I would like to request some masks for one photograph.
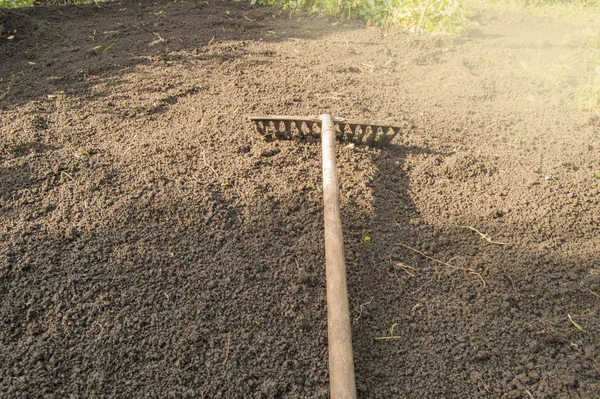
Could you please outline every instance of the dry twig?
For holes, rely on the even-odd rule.
[[[225,358],[223,363],[224,367],[227,363],[230,349],[231,340],[231,336],[229,335],[226,343],[225,354]]]

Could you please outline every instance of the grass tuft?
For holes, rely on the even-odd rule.
[[[588,112],[593,113],[600,115],[600,84],[597,83],[593,85],[587,85],[579,87],[575,95],[575,101],[580,107]]]
[[[414,32],[449,33],[461,32],[465,28],[467,21],[466,13],[462,4],[462,0],[249,0],[253,4],[281,7],[285,9],[318,12],[339,18],[350,20],[359,20],[385,27],[398,26],[404,26]]]
[[[7,8],[15,8],[30,7],[34,5],[34,0],[0,0],[0,7]]]
[[[597,64],[594,71],[595,75],[590,82],[577,88],[574,99],[576,104],[587,111],[600,115],[600,59],[598,59]]]
[[[574,5],[580,7],[595,7],[600,5],[600,0],[509,0],[509,2],[524,6],[545,6],[554,5],[567,4]]]
[[[85,4],[96,3],[108,0],[0,0],[0,8],[17,8],[30,7],[38,5],[53,5],[76,4]]]

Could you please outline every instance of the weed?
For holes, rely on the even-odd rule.
[[[565,3],[574,4],[580,7],[595,7],[600,5],[600,0],[538,0],[509,0],[506,2],[516,4],[522,6],[535,6],[539,7],[544,6],[560,5]]]
[[[595,69],[595,76],[591,82],[581,86],[576,90],[575,97],[575,103],[587,111],[600,114],[600,58],[597,62],[598,64]]]
[[[0,7],[13,8],[30,7],[34,5],[34,0],[0,0]]]
[[[567,314],[569,321],[572,323],[574,327],[583,332],[585,332],[585,331],[581,325],[580,325],[576,322],[575,322],[570,314]]]
[[[305,10],[311,12],[319,12],[339,18],[364,21],[386,27],[399,25],[409,28],[414,32],[450,33],[463,30],[467,22],[466,13],[462,5],[462,0],[369,0],[365,1],[357,0],[250,0],[251,4],[256,4],[281,7],[285,9],[296,10]]]
[[[74,157],[78,159],[85,159],[91,155],[89,151],[82,147],[83,148],[80,148],[75,152]]]
[[[600,171],[596,171],[595,174],[595,178],[599,180],[600,180]]]
[[[506,242],[500,242],[492,240],[488,235],[483,233],[477,229],[471,226],[458,226],[465,229],[468,229],[476,233],[483,239],[489,242],[489,243],[501,245],[510,245],[510,243]]]
[[[104,48],[103,52],[106,52],[110,50],[116,43],[117,42],[113,42],[110,44],[105,48]]]
[[[538,50],[538,58],[533,62],[529,63],[524,60],[520,62],[521,67],[524,72],[542,83],[571,88],[575,86],[570,96],[570,100],[578,107],[587,111],[600,115],[600,0],[510,0],[501,2],[497,0],[482,0],[483,2],[494,5],[501,9],[510,9],[515,6],[521,11],[525,11],[535,15],[548,16],[566,22],[571,23],[578,28],[563,37],[562,44],[575,47],[572,52],[560,62],[553,60],[546,62],[540,62],[539,52],[542,44]]]
[[[47,0],[43,1],[35,0],[0,0],[0,8],[16,8],[31,7],[35,5],[42,4],[58,5],[71,4],[85,4],[96,3],[98,6],[98,3],[107,0]]]
[[[394,335],[394,330],[398,323],[394,323],[391,327],[388,336],[376,337],[375,340],[385,340],[398,339],[403,337],[401,336]]]

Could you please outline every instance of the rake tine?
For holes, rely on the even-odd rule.
[[[291,138],[295,137],[294,136],[294,131],[296,131],[298,130],[296,122],[292,121],[289,124],[289,133]]]
[[[367,136],[365,143],[367,145],[372,146],[374,142],[375,138],[377,134],[377,126],[370,126],[370,129],[371,131]]]
[[[384,144],[386,140],[388,131],[389,131],[389,128],[382,127],[382,133],[376,140],[375,144],[376,148],[381,148],[386,144]]]
[[[316,138],[320,138],[321,134],[320,127],[318,123],[317,122],[313,122],[311,130],[311,135]]]
[[[383,141],[381,145],[384,146],[385,146],[389,145],[394,138],[399,134],[400,130],[400,128],[391,127],[392,134],[387,134],[386,136],[382,138]]]
[[[349,142],[353,142],[355,129],[356,129],[356,125],[345,124],[345,128],[347,132],[346,137],[347,135],[347,141]]]
[[[289,140],[295,138],[305,139],[309,138],[319,139],[322,135],[322,120],[318,117],[284,116],[251,116],[250,120],[254,123],[256,131],[268,141],[271,141],[276,138]],[[390,125],[373,122],[363,121],[353,121],[342,118],[332,118],[332,128],[335,133],[335,137],[342,142],[349,142],[358,145],[366,145],[381,148],[388,145],[400,132],[401,127],[394,125]]]
[[[305,130],[305,123],[303,122],[297,122],[296,125],[299,137],[303,139],[306,137]]]
[[[283,121],[285,129],[284,132],[284,137],[287,139],[291,139],[292,135],[291,128],[291,121]]]
[[[344,124],[339,123],[334,125],[335,129],[336,137],[338,140],[343,141],[344,139],[345,124]]]
[[[262,136],[265,136],[264,131],[264,126],[261,121],[253,121],[253,122],[256,132]]]
[[[359,132],[356,136],[355,143],[358,145],[362,144],[362,140],[366,133],[367,126],[365,125],[359,125],[356,127],[360,127],[360,134]]]
[[[270,123],[266,120],[256,120],[255,123],[255,127],[258,133],[264,137],[266,141],[272,141],[273,137],[271,133],[268,129]]]
[[[376,132],[374,139],[373,145],[377,148],[380,148],[380,144],[385,137],[386,135],[387,128],[384,126],[377,126],[375,130]]]
[[[275,129],[275,137],[276,135],[278,139],[283,139],[286,137],[281,129],[281,121],[278,121],[274,120],[270,122],[274,123],[273,124],[273,128]]]

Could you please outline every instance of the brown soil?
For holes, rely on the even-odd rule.
[[[290,141],[264,143],[246,119],[247,114],[315,115],[324,112],[350,118],[384,120],[405,125],[405,136],[383,151],[339,146],[338,153],[358,389],[362,398],[600,398],[600,181],[593,174],[600,169],[599,121],[564,101],[581,71],[575,67],[572,79],[550,80],[528,72],[527,66],[570,57],[578,48],[562,38],[574,28],[529,15],[480,9],[472,17],[480,25],[462,37],[427,37],[357,25],[333,26],[331,20],[226,1],[124,1],[99,5],[51,7],[1,12],[5,31],[0,50],[0,397],[92,397],[321,398],[328,396],[326,317],[319,144]],[[396,243],[404,243],[456,268],[436,263]],[[489,242],[462,225],[471,226],[506,246]],[[397,339],[375,340],[390,333],[391,325]],[[16,28],[15,40],[4,38]]]

